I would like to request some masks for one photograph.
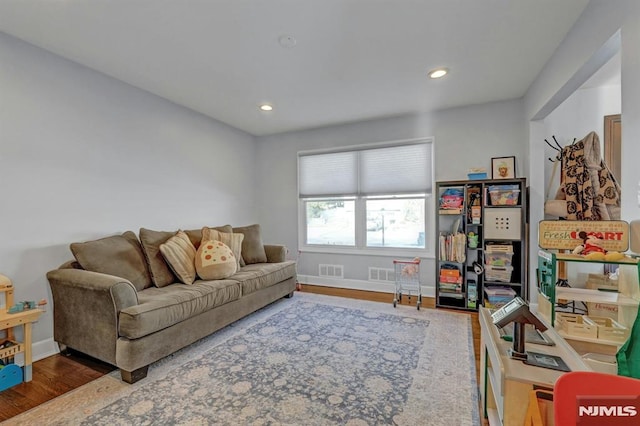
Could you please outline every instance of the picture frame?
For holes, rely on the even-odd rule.
[[[509,156],[507,157],[495,157],[491,159],[492,179],[512,179],[516,177],[516,156]]]

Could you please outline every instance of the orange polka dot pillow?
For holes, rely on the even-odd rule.
[[[227,278],[234,274],[237,270],[237,261],[231,249],[226,245],[220,241],[214,240],[207,240],[202,242],[196,253],[195,264],[196,271],[202,280],[215,280]]]

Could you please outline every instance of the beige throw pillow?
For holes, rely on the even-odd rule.
[[[203,240],[196,254],[195,265],[197,273],[203,280],[215,280],[227,278],[234,274],[237,270],[237,261],[231,249],[223,243],[218,240]]]
[[[165,243],[161,244],[159,248],[162,254],[174,273],[183,284],[193,284],[196,278],[195,260],[196,254],[196,250],[188,235],[184,231],[180,230],[174,236],[168,239]]]
[[[244,238],[244,234],[234,234],[230,232],[222,232],[214,228],[204,227],[202,229],[202,241],[215,240],[220,241],[229,247],[232,251],[236,259],[238,264],[237,268],[239,269],[241,265],[240,260],[241,260],[242,244]]]
[[[202,235],[202,228],[198,229],[184,230],[188,236],[196,249],[197,250],[200,244],[203,240]],[[212,226],[208,226],[209,228],[217,230],[221,232],[232,233],[232,225],[225,225],[223,226],[218,226],[214,227]]]
[[[141,228],[139,234],[143,250],[149,269],[153,285],[160,288],[176,282],[176,278],[171,268],[160,251],[160,245],[164,243],[170,238],[175,235],[176,231],[157,231],[144,228]],[[195,230],[185,230],[195,248],[199,247],[201,239],[201,229]],[[232,232],[232,228],[229,224],[224,226],[213,228],[225,232]]]

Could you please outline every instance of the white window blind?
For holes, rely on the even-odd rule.
[[[357,152],[352,151],[348,152],[341,152],[309,155],[299,156],[299,193],[301,198],[356,195],[358,190],[357,175]]]
[[[306,198],[336,196],[358,196],[423,193],[430,194],[432,190],[432,143],[426,142],[376,148],[368,148],[330,153],[312,154],[300,154],[299,159],[299,198]]]
[[[432,189],[431,168],[431,144],[415,144],[375,149],[368,149],[360,152],[359,170],[360,194],[365,196],[400,193],[408,194],[413,193],[430,193]]]

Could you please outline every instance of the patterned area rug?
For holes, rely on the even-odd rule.
[[[301,293],[296,293],[293,299],[280,301],[151,366],[148,378],[133,385],[122,384],[115,372],[11,420],[6,424],[77,424],[96,425],[137,424],[204,425],[208,424],[237,425],[479,425],[479,418],[470,319],[467,315],[399,306],[396,310],[391,305]]]

